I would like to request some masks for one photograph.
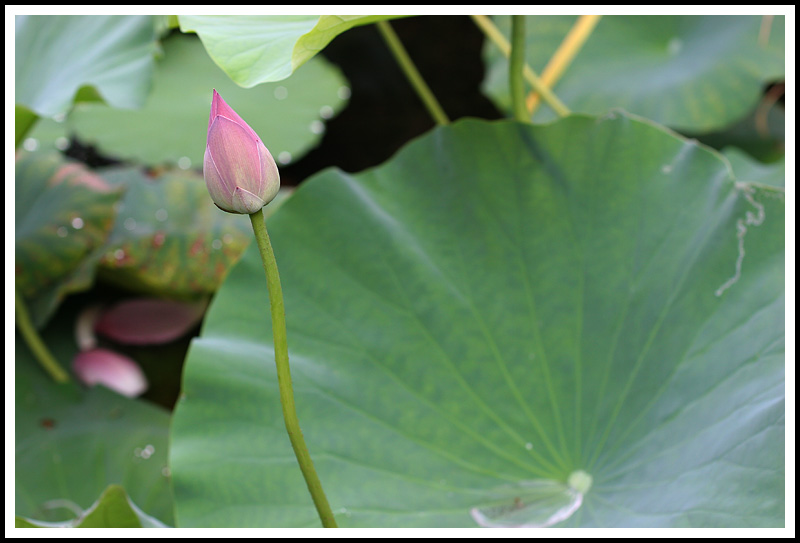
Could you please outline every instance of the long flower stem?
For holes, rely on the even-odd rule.
[[[513,115],[516,120],[524,122],[529,122],[529,116],[525,103],[523,73],[525,61],[525,21],[524,16],[518,15],[512,15],[512,36],[511,49],[509,61],[509,82]]]
[[[281,403],[285,424],[293,450],[322,523],[323,527],[338,527],[305,443],[296,412],[290,372],[284,303],[277,265],[266,227],[263,212],[259,210],[250,217],[265,272],[269,294],[273,332],[275,357]]]
[[[591,34],[600,19],[600,15],[585,15],[579,17],[545,67],[541,76],[541,81],[546,87],[551,89],[560,78]],[[526,101],[528,110],[531,115],[535,112],[539,104],[539,95],[534,89],[528,96]]]
[[[419,97],[436,123],[440,125],[448,125],[450,121],[443,109],[422,77],[396,34],[389,23],[384,20],[376,22],[377,27],[395,58]]]
[[[19,329],[22,336],[28,345],[34,356],[47,373],[58,383],[65,383],[69,381],[69,376],[52,355],[34,327],[32,323],[23,299],[15,285],[15,295],[16,325]]]
[[[545,102],[561,117],[569,115],[570,111],[547,86],[543,84],[538,75],[525,62],[523,70],[523,74],[526,80],[532,86],[534,90],[540,94]],[[476,24],[484,33],[500,50],[503,55],[508,58],[511,52],[511,45],[502,33],[487,16],[479,15],[471,15],[471,17]]]

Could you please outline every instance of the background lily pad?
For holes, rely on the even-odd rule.
[[[745,151],[749,155],[761,162],[770,163],[781,161],[785,156],[785,141],[786,133],[784,108],[778,107],[769,108],[765,116],[758,106],[745,118],[721,130],[703,134],[691,133],[685,134],[696,139],[702,143],[720,150],[731,147],[735,147]]]
[[[205,146],[212,92],[213,87],[260,136],[280,165],[296,159],[317,143],[324,131],[324,120],[335,115],[345,103],[347,83],[338,70],[322,58],[314,59],[286,81],[245,90],[231,82],[210,59],[197,36],[176,34],[164,41],[164,56],[157,64],[152,91],[142,109],[135,111],[118,110],[101,104],[79,104],[65,124],[65,129],[73,131],[83,143],[93,145],[105,155],[152,164],[171,163],[186,167],[201,168]]]
[[[110,168],[101,173],[112,186],[125,187],[125,197],[118,207],[113,229],[106,244],[99,251],[99,273],[102,278],[130,290],[168,297],[186,299],[198,298],[215,291],[230,266],[237,260],[252,237],[250,224],[246,216],[229,214],[220,211],[210,199],[202,175],[192,171],[169,171],[151,179],[135,168]]]
[[[118,485],[110,485],[95,503],[79,517],[73,520],[59,523],[49,523],[17,516],[15,520],[16,527],[31,528],[130,528],[155,527],[161,528],[168,527],[156,519],[145,514],[131,501],[122,487]]]
[[[19,516],[50,522],[68,521],[77,515],[62,504],[69,502],[72,509],[87,510],[108,485],[120,483],[145,513],[172,524],[172,498],[168,483],[167,454],[168,412],[145,402],[126,398],[101,387],[85,390],[74,381],[65,385],[57,385],[41,370],[24,342],[17,338],[15,373],[15,513]],[[77,349],[72,338],[72,321],[66,313],[57,317],[43,334],[43,339],[64,368],[68,368]]]
[[[599,119],[574,116],[547,126],[461,121],[439,129],[407,146],[387,164],[354,177],[331,169],[307,181],[268,222],[283,281],[294,384],[302,429],[340,526],[476,526],[475,509],[495,515],[499,507],[526,509],[525,524],[547,523],[557,499],[562,526],[782,526],[784,522],[784,191],[736,183],[722,157],[655,125],[626,115],[612,114]],[[179,526],[316,526],[320,525],[285,434],[276,384],[264,277],[255,247],[251,247],[220,289],[186,360],[182,398],[174,414],[170,456]],[[531,488],[549,488],[547,496],[530,497]]]
[[[600,114],[613,107],[620,107],[677,129],[701,132],[722,128],[744,117],[756,104],[766,83],[784,77],[785,17],[774,17],[770,24],[758,16],[716,16],[604,16],[554,89],[558,97],[574,112]],[[527,16],[526,21],[526,61],[539,75],[576,20],[576,16]],[[501,107],[510,111],[507,62],[494,44],[487,40],[484,52],[488,68],[483,90]],[[534,116],[535,121],[542,122],[554,119],[556,114],[543,104]],[[492,19],[506,36],[510,36],[510,16],[497,16]]]
[[[29,307],[32,319],[36,326],[42,326],[50,316],[66,294],[87,289],[91,285],[97,260],[94,252],[107,240],[114,221],[114,204],[119,201],[123,190],[113,186],[78,163],[64,160],[58,153],[36,153],[18,152],[15,168],[15,283]]]
[[[47,117],[68,111],[74,99],[102,100],[114,107],[127,108],[141,107],[150,88],[154,65],[153,56],[156,51],[156,25],[153,16],[109,16],[17,15],[15,19],[15,100],[41,116]]]
[[[761,183],[783,188],[785,185],[785,159],[783,158],[776,162],[765,164],[754,159],[743,151],[735,147],[729,147],[723,150],[723,153],[729,161],[737,178],[744,181]]]
[[[16,104],[15,107],[15,149],[22,142],[23,138],[37,120],[37,115],[26,107]]]
[[[31,151],[63,151],[67,149],[70,143],[69,139],[70,133],[68,128],[65,122],[66,116],[61,113],[54,118],[37,118],[29,131],[24,132],[24,139],[20,141],[24,149]]]
[[[337,35],[353,27],[398,17],[381,15],[364,16],[360,15],[324,16],[308,15],[286,16],[277,15],[245,16],[202,16],[180,15],[178,18],[182,32],[196,32],[200,37],[210,57],[238,85],[249,88],[264,82],[279,81],[286,78],[325,47]]]

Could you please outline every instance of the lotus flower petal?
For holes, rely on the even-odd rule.
[[[229,186],[219,172],[208,149],[206,147],[203,170],[205,181],[210,195],[215,204],[222,209],[229,212],[234,212],[227,203],[232,201],[233,192],[236,186]],[[226,203],[223,205],[219,204]]]
[[[251,139],[260,141],[259,137],[245,121],[230,107],[214,89],[213,91],[211,112],[209,118],[208,130],[210,131],[213,121],[217,117],[222,117],[232,121],[242,126],[249,134]]]
[[[262,199],[245,189],[237,187],[234,192],[232,206],[237,213],[250,214],[254,213],[263,207],[265,203]]]
[[[280,183],[279,174],[274,159],[257,135],[214,90],[207,133],[207,142],[204,160],[204,176],[211,198],[218,207],[226,212],[251,214],[259,210],[276,196]]]
[[[259,142],[258,149],[260,157],[261,170],[262,174],[262,179],[264,183],[264,188],[260,196],[265,203],[269,203],[278,193],[280,186],[280,180],[277,166],[271,154],[263,144]]]
[[[261,160],[256,143],[242,126],[224,117],[217,117],[213,123],[208,133],[207,151],[211,157],[220,176],[228,187],[239,187],[250,189],[254,192],[260,192],[258,187],[263,184],[261,173]]]

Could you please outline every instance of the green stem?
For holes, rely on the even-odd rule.
[[[305,443],[296,412],[290,372],[284,303],[277,265],[266,227],[263,214],[260,210],[250,215],[252,225],[266,275],[271,311],[275,357],[281,402],[285,425],[291,444],[315,506],[322,522],[323,527],[338,527]]]
[[[512,32],[511,49],[509,63],[509,81],[513,115],[516,120],[524,122],[529,122],[529,117],[525,103],[525,99],[523,75],[523,71],[525,63],[525,21],[524,16],[518,15],[512,15]]]
[[[422,77],[391,26],[386,20],[376,22],[378,28],[392,53],[406,76],[430,114],[437,124],[442,125],[448,125],[450,121],[439,103]]]
[[[69,381],[69,375],[59,364],[50,352],[42,340],[32,323],[23,299],[15,285],[15,296],[16,324],[34,356],[45,370],[57,383],[65,383]]]
[[[544,101],[560,116],[566,116],[570,114],[570,110],[558,98],[541,80],[537,74],[526,64],[524,64],[523,73],[525,78],[535,91],[539,93]],[[470,16],[483,33],[498,47],[504,56],[509,57],[511,50],[511,46],[508,41],[502,33],[487,16],[480,15],[472,15]]]

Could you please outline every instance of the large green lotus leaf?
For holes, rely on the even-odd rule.
[[[573,116],[548,126],[468,120],[441,127],[406,147],[384,166],[353,176],[331,169],[308,180],[268,222],[283,282],[294,385],[301,426],[331,505],[341,526],[470,526],[483,525],[650,526],[781,526],[784,521],[784,191],[737,183],[720,155],[652,124],[620,113],[598,118]],[[285,434],[275,375],[265,280],[255,245],[251,246],[219,291],[187,358],[182,395],[173,418],[171,453],[177,522],[182,526],[311,526],[319,523]]]
[[[15,515],[47,522],[71,521],[80,510],[88,510],[108,485],[120,484],[145,513],[171,524],[173,519],[173,505],[166,466],[169,413],[143,401],[126,398],[102,387],[85,390],[74,381],[63,385],[56,384],[37,364],[24,341],[17,335],[15,374]],[[43,339],[63,367],[68,368],[77,348],[72,337],[73,320],[57,316],[43,334]]]
[[[57,152],[30,153],[19,151],[15,166],[15,283],[29,307],[32,319],[37,326],[43,325],[67,293],[86,290],[92,283],[96,261],[95,251],[105,242],[111,231],[115,215],[113,206],[119,201],[122,191],[76,162],[66,161]]]
[[[784,73],[784,17],[775,17],[770,23],[757,16],[604,16],[553,90],[573,112],[599,114],[613,107],[620,107],[678,129],[703,132],[723,127],[745,116],[760,98],[765,82],[782,78]],[[527,16],[526,21],[526,61],[537,73],[541,72],[576,20],[576,16]],[[493,44],[487,40],[485,53],[488,69],[483,89],[500,106],[510,110],[507,61]],[[543,104],[534,116],[535,121],[553,120],[555,113]],[[510,16],[495,17],[496,24],[506,36],[510,36]]]
[[[259,135],[277,161],[284,163],[299,157],[318,142],[324,129],[323,120],[335,114],[346,102],[338,96],[347,83],[338,70],[322,58],[314,59],[287,80],[280,83],[262,85],[255,89],[243,89],[230,81],[210,59],[197,36],[177,34],[164,42],[165,56],[157,65],[152,92],[141,110],[125,111],[98,104],[84,103],[77,106],[67,123],[82,142],[94,145],[104,154],[151,164],[169,163],[202,168],[212,95],[214,88]]]
[[[163,523],[141,511],[130,499],[123,488],[118,485],[110,485],[90,508],[73,520],[56,523],[44,522],[17,516],[15,520],[15,527],[20,528],[118,528],[166,527]]]
[[[111,168],[101,173],[111,185],[125,187],[125,196],[118,209],[113,228],[107,242],[100,250],[99,262],[101,278],[129,289],[156,295],[188,299],[200,297],[215,291],[231,265],[237,260],[252,237],[251,227],[246,216],[221,212],[211,201],[202,176],[192,171],[168,171],[154,178],[147,177],[138,168]]]
[[[50,116],[68,111],[79,90],[86,98],[101,99],[113,107],[130,108],[141,107],[150,88],[153,71],[153,56],[156,51],[156,35],[153,16],[15,16],[15,100],[42,116]]]
[[[264,82],[280,81],[286,78],[325,47],[334,38],[350,28],[397,17],[382,15],[352,15],[330,16],[305,15],[289,16],[274,15],[246,16],[205,16],[179,15],[180,29],[184,32],[196,32],[201,38],[210,57],[238,85],[249,88]]]

